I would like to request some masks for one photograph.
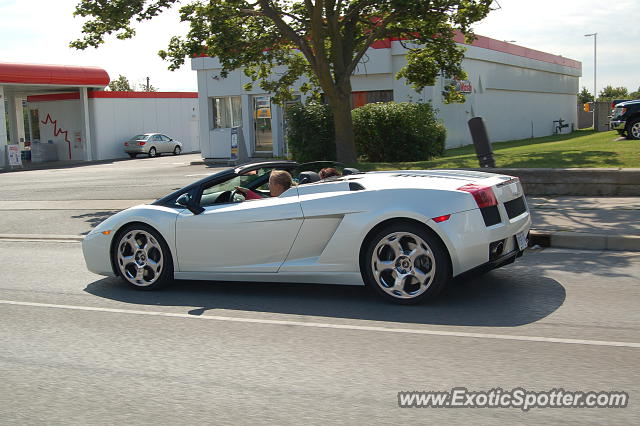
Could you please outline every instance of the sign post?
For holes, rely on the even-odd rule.
[[[11,167],[23,167],[22,163],[20,145],[16,144],[6,145],[7,149],[8,165]]]

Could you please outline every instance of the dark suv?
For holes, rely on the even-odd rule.
[[[617,130],[619,134],[623,135],[626,133],[627,138],[638,140],[640,139],[640,100],[632,100],[616,104],[614,109],[612,111],[612,115],[610,121],[610,128],[613,130]]]

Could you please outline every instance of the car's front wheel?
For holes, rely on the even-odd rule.
[[[451,269],[446,249],[437,237],[431,232],[416,224],[410,223],[396,223],[382,228],[368,239],[361,261],[361,270],[366,285],[387,300],[402,304],[413,304],[421,302],[436,296],[450,279]]]
[[[627,130],[627,136],[629,139],[640,140],[640,118],[637,118],[630,122],[630,123]]]
[[[133,224],[127,226],[117,234],[112,253],[113,261],[117,268],[118,275],[126,282],[134,288],[144,290],[152,290],[168,284],[173,279],[173,267],[172,258],[168,246],[160,234],[150,226],[142,224]]]
[[[181,149],[180,146],[176,146],[174,149],[173,154],[175,155],[179,155],[181,153]]]
[[[151,147],[148,154],[149,157],[155,157],[157,153],[157,152],[155,147]]]

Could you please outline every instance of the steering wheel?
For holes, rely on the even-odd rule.
[[[245,200],[246,198],[242,192],[236,189],[234,189],[230,191],[228,201],[231,202],[240,202]],[[236,196],[241,196],[242,198],[242,200],[236,200]]]

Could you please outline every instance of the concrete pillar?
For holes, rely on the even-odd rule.
[[[19,144],[19,131],[18,124],[19,118],[22,119],[22,116],[18,117],[18,112],[16,106],[16,97],[12,95],[7,97],[8,102],[7,109],[8,107],[9,127],[9,140],[11,144]]]
[[[281,156],[283,153],[282,146],[283,148],[283,123],[282,116],[283,111],[281,107],[271,102],[272,138],[272,156]]]
[[[611,112],[611,103],[609,102],[597,101],[599,102],[595,102],[594,115],[594,130],[599,132],[602,131],[606,131],[610,130],[609,123],[609,116]]]
[[[17,139],[21,150],[24,150],[24,143],[26,136],[25,134],[24,115],[23,98],[15,98],[15,107],[17,130]]]
[[[4,168],[6,160],[6,152],[7,138],[8,136],[6,130],[6,118],[4,88],[1,84],[0,87],[0,168]]]
[[[88,90],[85,86],[80,89],[80,103],[82,122],[82,136],[85,143],[85,159],[88,161],[92,161],[94,157],[93,153],[91,135],[91,124],[88,103]]]
[[[243,133],[245,144],[245,148],[250,158],[255,154],[253,148],[254,133],[253,116],[253,100],[251,95],[242,94],[241,97],[242,108],[243,126]]]

